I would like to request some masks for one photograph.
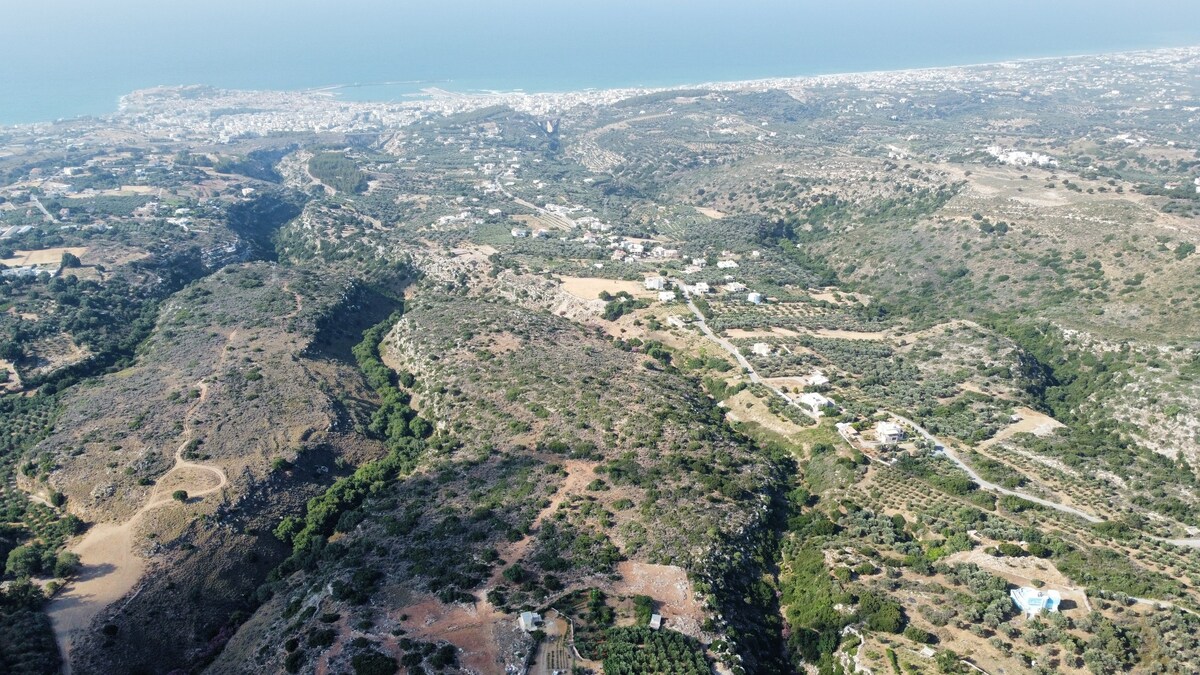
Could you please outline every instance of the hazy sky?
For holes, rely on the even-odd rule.
[[[62,108],[74,96],[83,112],[92,112],[100,100],[110,110],[117,95],[135,88],[160,84],[204,83],[236,87],[303,87],[360,81],[451,79],[466,86],[549,88],[649,84],[946,64],[1018,57],[1200,44],[1200,1],[1194,0],[789,0],[557,0],[441,0],[432,3],[407,0],[289,0],[0,0],[0,123],[20,109],[35,110],[38,99]]]

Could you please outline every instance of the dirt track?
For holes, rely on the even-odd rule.
[[[77,634],[88,629],[95,618],[102,610],[133,591],[145,569],[145,562],[136,552],[135,534],[142,517],[149,511],[177,503],[171,495],[175,490],[185,489],[191,502],[222,490],[230,483],[224,470],[218,467],[186,461],[183,454],[194,433],[194,427],[189,424],[195,412],[208,397],[208,384],[202,381],[196,384],[201,393],[184,417],[184,439],[176,449],[174,466],[160,477],[145,504],[132,516],[122,523],[97,523],[72,548],[80,557],[81,571],[50,603],[47,609],[64,662],[63,672],[69,674],[71,645]],[[193,483],[186,476],[188,471],[213,474],[217,481],[206,480],[197,488],[188,489]],[[224,361],[227,350],[223,350],[215,372]],[[237,334],[234,330],[228,337],[231,342]]]

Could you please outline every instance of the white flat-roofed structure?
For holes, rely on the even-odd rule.
[[[879,443],[885,445],[898,443],[904,440],[906,436],[906,432],[899,424],[889,421],[880,421],[876,427],[876,438]]]
[[[532,632],[540,627],[543,622],[540,614],[533,612],[524,612],[520,614],[518,621],[519,627],[526,632]]]
[[[820,415],[829,408],[836,408],[836,403],[832,400],[819,393],[813,392],[809,392],[801,395],[799,399],[800,405],[808,410],[815,415]]]
[[[645,278],[644,284],[646,290],[655,290],[660,291],[665,290],[667,286],[667,282],[666,278],[659,276]]]

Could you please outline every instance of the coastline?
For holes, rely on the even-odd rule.
[[[453,84],[455,80],[397,80],[378,82],[339,83],[296,89],[228,89],[205,84],[173,85],[138,89],[118,97],[116,109],[104,114],[88,114],[52,120],[11,124],[0,123],[0,130],[18,131],[55,125],[76,123],[86,120],[112,120],[127,112],[133,101],[168,92],[176,92],[204,88],[225,96],[244,98],[318,98],[341,105],[403,109],[423,108],[441,101],[510,103],[517,101],[528,102],[530,111],[540,113],[564,110],[575,105],[590,103],[601,104],[635,96],[687,89],[705,89],[713,91],[740,91],[754,89],[797,89],[807,86],[829,86],[841,83],[861,83],[898,78],[931,79],[941,75],[961,76],[973,70],[1004,68],[1020,69],[1025,66],[1092,59],[1181,56],[1200,56],[1200,44],[1193,45],[1049,56],[1024,57],[972,63],[878,70],[848,71],[745,79],[681,82],[668,85],[550,89],[531,91],[524,88],[496,89],[470,88],[456,89],[439,85]],[[379,98],[353,98],[342,96],[343,92],[379,87],[408,86],[422,86],[386,100]]]

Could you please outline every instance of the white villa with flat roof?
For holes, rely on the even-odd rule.
[[[835,402],[819,393],[813,392],[808,392],[800,396],[799,402],[801,406],[807,408],[813,415],[821,415],[826,409],[836,407]]]
[[[1045,591],[1029,587],[1021,587],[1011,591],[1010,596],[1021,611],[1031,618],[1043,612],[1057,612],[1061,601],[1061,597],[1058,591],[1052,590]]]
[[[899,424],[889,421],[880,421],[876,427],[876,435],[877,441],[881,444],[894,444],[904,440],[906,434],[904,429]]]
[[[645,279],[644,284],[646,290],[654,290],[661,291],[666,289],[668,280],[660,276],[653,276]]]

